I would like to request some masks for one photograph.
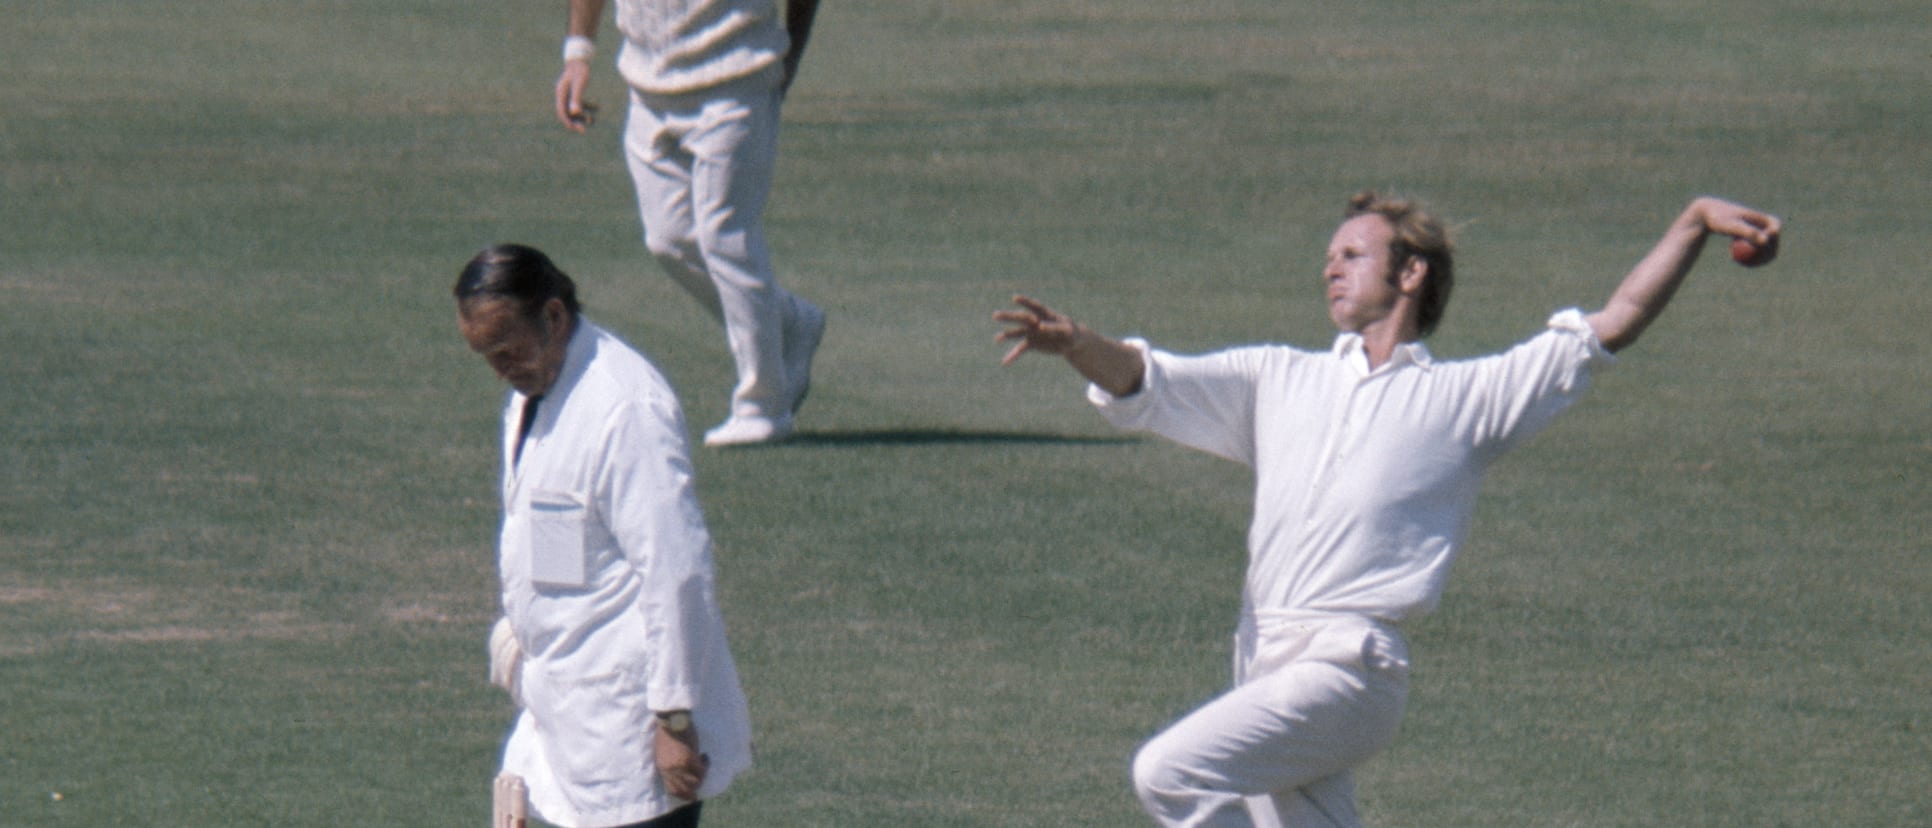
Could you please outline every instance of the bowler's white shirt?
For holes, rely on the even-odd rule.
[[[1359,616],[1395,623],[1433,610],[1469,523],[1481,481],[1493,460],[1549,423],[1587,389],[1591,366],[1612,361],[1578,310],[1553,315],[1549,330],[1502,353],[1470,360],[1437,362],[1420,342],[1401,345],[1388,362],[1371,372],[1359,335],[1342,334],[1327,353],[1271,345],[1244,347],[1198,356],[1180,356],[1153,349],[1142,339],[1128,341],[1145,355],[1142,387],[1134,395],[1115,397],[1092,385],[1088,397],[1118,427],[1147,431],[1254,468],[1255,496],[1243,606],[1243,632],[1268,638],[1270,626],[1329,616]]]
[[[525,704],[504,751],[504,770],[525,777],[532,808],[546,821],[564,827],[621,825],[646,820],[683,804],[667,796],[653,764],[653,711],[690,709],[711,765],[700,796],[719,794],[751,762],[748,714],[715,598],[710,541],[695,494],[682,412],[666,380],[643,356],[581,316],[560,375],[543,399],[518,461],[511,461],[525,397],[513,392],[504,411],[503,521],[499,552],[503,608],[526,656],[520,693]]]

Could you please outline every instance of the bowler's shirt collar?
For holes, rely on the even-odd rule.
[[[1392,353],[1389,361],[1374,372],[1370,370],[1363,337],[1359,333],[1345,332],[1338,335],[1331,349],[1331,354],[1337,359],[1357,369],[1362,376],[1385,371],[1392,371],[1404,366],[1412,364],[1420,368],[1427,369],[1433,365],[1433,357],[1421,340],[1399,344]]]

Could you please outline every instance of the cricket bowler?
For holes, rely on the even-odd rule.
[[[1006,325],[997,338],[1015,343],[1003,360],[1009,364],[1029,351],[1060,355],[1089,383],[1088,398],[1117,427],[1146,431],[1247,466],[1254,471],[1254,503],[1231,689],[1173,724],[1141,748],[1133,763],[1134,786],[1146,812],[1162,826],[1358,826],[1352,770],[1393,742],[1408,697],[1410,658],[1402,624],[1434,609],[1468,526],[1480,485],[1491,464],[1535,434],[1583,395],[1594,372],[1609,365],[1663,311],[1713,233],[1774,250],[1781,222],[1768,214],[1715,198],[1693,199],[1598,311],[1563,310],[1549,318],[1545,331],[1499,354],[1457,361],[1437,360],[1421,342],[1440,323],[1453,283],[1453,250],[1445,227],[1417,202],[1365,192],[1351,200],[1329,244],[1319,284],[1338,335],[1327,351],[1261,344],[1190,357],[1158,350],[1142,339],[1112,339],[1023,295],[993,318]]]

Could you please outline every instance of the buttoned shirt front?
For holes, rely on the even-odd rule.
[[[1271,626],[1327,616],[1356,616],[1396,623],[1434,609],[1470,520],[1480,483],[1492,462],[1544,426],[1585,392],[1593,365],[1611,362],[1580,312],[1572,310],[1553,315],[1547,331],[1498,355],[1439,363],[1420,342],[1399,346],[1389,361],[1371,371],[1360,336],[1343,333],[1326,353],[1273,345],[1244,347],[1198,356],[1180,356],[1153,349],[1144,340],[1128,340],[1145,355],[1143,383],[1134,395],[1117,398],[1092,385],[1088,397],[1115,426],[1151,432],[1252,467],[1255,496],[1243,606],[1243,627],[1259,626],[1264,639]]]
[[[504,411],[503,523],[499,547],[503,610],[526,657],[520,683],[525,706],[504,749],[504,770],[524,776],[532,807],[545,821],[562,826],[606,826],[640,822],[676,808],[657,777],[652,750],[654,711],[691,710],[711,766],[700,796],[716,796],[750,763],[749,720],[715,597],[710,540],[695,494],[683,419],[675,396],[661,374],[641,355],[589,320],[579,318],[559,377],[543,397],[518,457],[514,446],[526,398],[513,392]]]

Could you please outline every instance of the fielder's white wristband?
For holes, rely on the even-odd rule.
[[[575,61],[589,61],[595,54],[595,44],[591,39],[583,36],[571,35],[564,41],[562,54],[564,62]]]

